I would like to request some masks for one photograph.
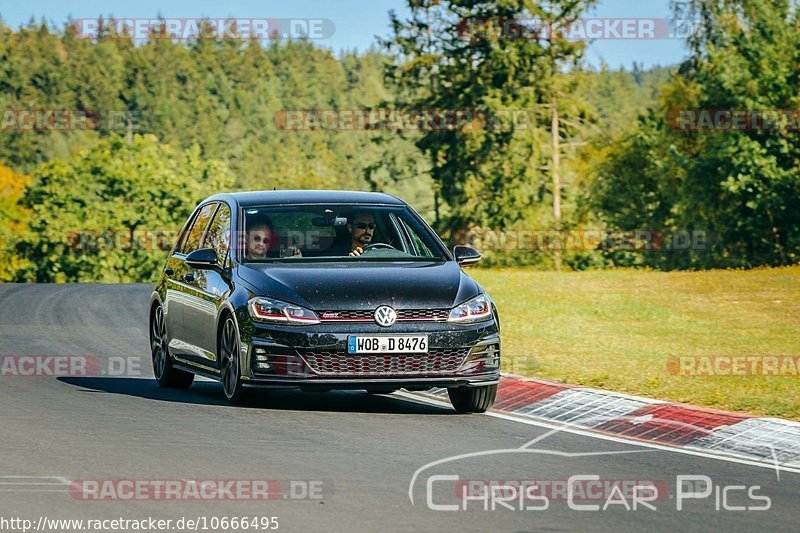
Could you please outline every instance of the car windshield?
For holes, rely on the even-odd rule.
[[[244,209],[240,258],[244,262],[368,261],[393,261],[446,260],[446,253],[438,240],[421,220],[408,208],[401,206],[396,207],[356,205],[301,205],[250,207]]]

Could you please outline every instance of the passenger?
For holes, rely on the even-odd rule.
[[[279,237],[273,226],[271,219],[266,216],[258,216],[252,223],[247,233],[246,254],[246,260],[262,260],[267,258],[282,257],[302,257],[302,253],[297,246],[292,245],[285,251],[282,249],[278,252]]]
[[[271,219],[268,217],[260,217],[248,227],[246,247],[246,260],[259,260],[266,259],[269,250],[273,248],[274,242],[275,234]]]

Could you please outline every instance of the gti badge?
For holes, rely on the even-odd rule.
[[[397,315],[394,309],[388,306],[379,306],[374,313],[374,317],[377,324],[384,327],[389,327],[393,325],[397,319]]]

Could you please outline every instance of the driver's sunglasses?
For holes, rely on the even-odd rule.
[[[356,227],[359,229],[364,230],[366,229],[373,230],[375,229],[376,225],[375,223],[367,223],[359,222],[361,223],[356,223]]]

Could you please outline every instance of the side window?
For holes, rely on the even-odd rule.
[[[200,248],[200,243],[206,228],[218,204],[212,203],[201,208],[196,217],[180,249],[181,252],[187,254]]]
[[[420,257],[434,257],[434,253],[430,249],[420,238],[418,234],[401,218],[397,216],[397,221],[407,237],[412,250],[407,250],[407,252]]]
[[[417,255],[425,257],[434,257],[435,254],[431,251],[429,247],[420,239],[417,233],[411,231],[410,233],[411,239],[416,249]]]
[[[185,242],[192,223],[194,218],[190,215],[178,235],[177,243],[176,244],[173,253],[180,253],[182,249],[183,243]]]
[[[230,243],[230,225],[231,215],[230,210],[227,205],[221,203],[207,231],[201,248],[213,248],[216,252],[221,264],[225,265]]]

